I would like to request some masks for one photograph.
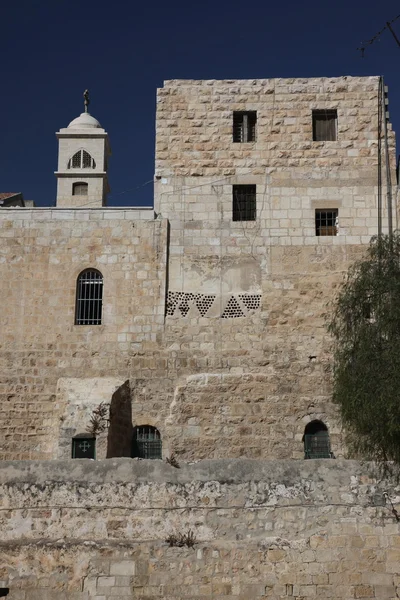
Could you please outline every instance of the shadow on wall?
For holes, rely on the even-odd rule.
[[[121,457],[131,457],[131,441],[133,436],[132,415],[131,392],[128,380],[115,391],[111,399],[109,415],[109,425],[107,439],[107,449],[106,458]]]

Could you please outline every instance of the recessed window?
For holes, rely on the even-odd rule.
[[[93,436],[89,436],[86,434],[80,434],[72,439],[72,458],[75,459],[80,458],[84,458],[95,459],[95,452],[96,440]]]
[[[133,433],[133,439],[132,456],[135,457],[147,459],[162,459],[162,444],[160,432],[155,427],[147,425],[135,427]]]
[[[321,420],[314,420],[306,425],[304,432],[303,439],[305,455],[305,459],[332,458],[334,457],[331,450],[329,434],[327,426]]]
[[[316,209],[315,214],[315,220],[316,236],[336,236],[338,232],[338,209]]]
[[[88,152],[84,150],[80,150],[74,154],[68,163],[68,169],[75,168],[81,169],[94,168],[97,166],[94,160]]]
[[[9,588],[0,588],[0,597],[4,597],[8,595],[9,593]]]
[[[233,217],[233,221],[256,221],[256,185],[234,185],[233,188],[232,209]]]
[[[73,195],[77,195],[86,196],[88,195],[88,184],[83,182],[79,182],[77,183],[73,183],[72,192]]]
[[[102,274],[98,270],[87,269],[78,276],[77,283],[76,300],[75,325],[100,325],[102,321],[103,278]]]
[[[256,129],[257,115],[256,111],[235,111],[233,114],[233,142],[254,142],[256,139]]]
[[[337,141],[337,110],[313,110],[312,113],[313,137],[313,141]]]

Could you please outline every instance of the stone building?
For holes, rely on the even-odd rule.
[[[0,282],[2,298],[0,352],[0,459],[46,459],[78,457],[167,456],[173,452],[183,460],[211,458],[302,458],[305,427],[312,421],[320,420],[329,431],[333,453],[340,457],[344,451],[335,410],[330,401],[330,342],[324,326],[324,316],[348,265],[362,253],[371,236],[377,233],[379,202],[384,232],[388,221],[385,157],[386,140],[394,185],[395,139],[389,123],[388,135],[379,135],[379,111],[384,109],[385,100],[379,77],[343,77],[337,78],[204,81],[167,81],[158,92],[154,208],[107,208],[109,143],[107,133],[87,111],[60,130],[56,208],[5,208],[0,211]],[[93,438],[96,418],[108,425]],[[384,186],[377,185],[380,166]]]
[[[1,325],[0,352],[0,596],[12,600],[217,600],[398,598],[400,594],[399,543],[400,488],[398,479],[384,480],[373,465],[349,460],[273,460],[315,458],[315,449],[303,447],[303,434],[319,434],[324,441],[324,457],[330,456],[327,431],[336,457],[344,452],[338,420],[330,400],[330,344],[323,318],[348,265],[362,254],[371,236],[389,225],[391,184],[394,208],[395,138],[389,126],[386,136],[386,101],[380,77],[331,79],[216,81],[168,81],[158,94],[154,208],[106,208],[109,143],[107,133],[87,110],[57,133],[60,143],[56,208],[4,207],[0,212]],[[122,457],[168,457],[175,452],[181,468],[155,460],[138,461]],[[386,173],[386,149],[392,173]],[[70,460],[85,457],[110,460]]]

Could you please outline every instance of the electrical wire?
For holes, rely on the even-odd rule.
[[[398,39],[391,26],[394,22],[400,18],[400,14],[390,21],[387,21],[385,26],[370,39],[366,41],[361,43],[361,46],[357,48],[361,53],[362,58],[364,58],[365,50],[367,46],[371,45],[379,39],[383,32],[387,29],[391,32],[400,47],[400,44]]]

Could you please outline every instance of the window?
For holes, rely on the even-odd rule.
[[[135,427],[133,433],[133,441],[132,456],[135,457],[147,459],[162,459],[162,443],[159,431],[154,427],[147,425]]]
[[[304,432],[303,438],[305,457],[306,459],[327,458],[334,458],[333,454],[331,451],[328,428],[321,420],[314,420],[306,425]]]
[[[74,154],[68,163],[68,169],[73,168],[73,169],[78,168],[93,168],[93,169],[97,166],[94,160],[88,152],[84,150],[80,150]]]
[[[84,458],[95,459],[95,453],[96,441],[95,437],[91,436],[87,434],[79,434],[72,439],[72,459]]]
[[[313,137],[313,141],[337,141],[337,110],[313,110],[312,113]]]
[[[0,597],[4,597],[8,595],[9,593],[9,588],[0,588]]]
[[[318,209],[315,212],[315,220],[316,236],[336,236],[338,232],[338,209],[326,209],[322,210]]]
[[[233,204],[232,208],[233,216],[233,221],[252,221],[256,220],[256,185],[233,185]]]
[[[88,184],[83,182],[78,182],[80,183],[73,183],[72,191],[72,195],[82,195],[87,196],[88,194]]]
[[[249,111],[245,112],[241,111],[235,111],[233,114],[233,142],[254,142],[256,139],[256,129],[257,115],[256,111]]]
[[[103,275],[98,271],[89,269],[82,272],[77,279],[76,306],[75,317],[75,325],[100,325],[102,321]]]

